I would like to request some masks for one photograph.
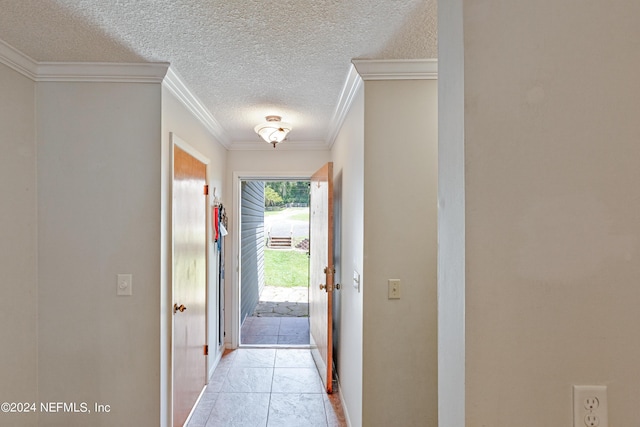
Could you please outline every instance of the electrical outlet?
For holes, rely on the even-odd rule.
[[[608,423],[607,386],[573,386],[574,408],[574,427],[608,427]]]
[[[600,423],[599,417],[597,415],[593,414],[587,414],[584,419],[584,424],[585,422],[586,426],[593,427],[599,427]]]
[[[589,396],[585,398],[584,402],[584,406],[586,410],[591,411],[597,409],[599,405],[599,401],[597,397],[593,396]]]

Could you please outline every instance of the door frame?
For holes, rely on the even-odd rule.
[[[174,208],[173,197],[174,173],[174,147],[178,147],[205,165],[205,181],[208,185],[210,159],[202,154],[195,148],[171,131],[170,136],[170,184],[168,188],[169,198],[170,226],[170,237],[169,241],[170,247],[170,253],[167,267],[169,272],[169,286],[168,307],[170,319],[169,324],[170,331],[169,356],[168,362],[170,371],[168,401],[168,422],[173,426],[174,388],[174,335],[175,331],[174,326],[173,303],[175,285],[173,276],[174,246],[173,232],[174,228]],[[211,316],[211,311],[216,309],[216,295],[212,295],[215,301],[211,301],[210,283],[211,275],[211,253],[210,249],[211,227],[210,201],[211,199],[212,189],[206,197],[206,210],[205,214],[206,222],[205,271],[206,282],[205,293],[205,344],[209,344],[209,323],[212,318],[217,322],[217,316]],[[205,386],[210,376],[211,362],[208,357],[204,362]]]
[[[268,181],[272,180],[301,181],[309,181],[315,171],[305,171],[301,172],[291,171],[250,171],[246,172],[238,171],[234,171],[232,183],[232,199],[233,213],[232,212],[233,225],[230,234],[232,246],[231,250],[229,254],[231,258],[228,263],[231,267],[231,310],[227,306],[225,323],[230,326],[230,348],[235,349],[239,348],[240,344],[240,260],[241,237],[240,232],[241,208],[241,181],[249,180]]]

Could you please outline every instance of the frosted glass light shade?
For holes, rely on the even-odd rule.
[[[285,139],[288,133],[292,130],[292,126],[288,123],[282,122],[280,116],[267,116],[265,122],[257,125],[253,130],[266,142],[271,143],[274,147]]]

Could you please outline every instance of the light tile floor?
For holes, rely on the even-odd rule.
[[[338,392],[326,395],[309,349],[266,349],[244,348],[226,352],[215,371],[189,422],[187,427],[234,427],[249,426],[272,427],[305,427],[310,426],[341,427],[346,426]]]

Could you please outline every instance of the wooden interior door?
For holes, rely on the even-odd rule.
[[[207,165],[174,144],[173,217],[173,350],[173,426],[182,426],[189,414],[206,382],[206,358],[204,354],[204,346],[206,342],[206,276],[207,272],[206,219],[207,202],[205,192]]]
[[[310,186],[310,279],[309,296],[310,340],[313,357],[327,392],[332,394],[332,361],[333,357],[332,318],[332,305],[334,286],[333,244],[333,163],[329,162],[322,167],[312,176]]]

